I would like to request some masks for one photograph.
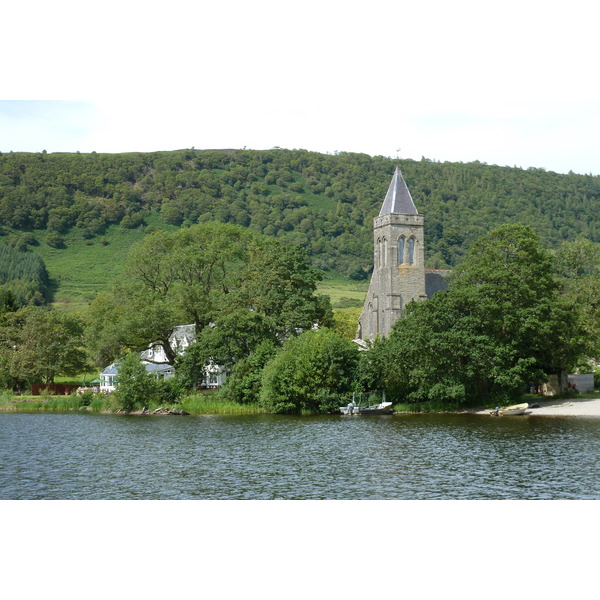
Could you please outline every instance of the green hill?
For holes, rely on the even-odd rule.
[[[101,289],[105,289],[119,272],[129,246],[153,228],[174,228],[210,220],[239,224],[305,247],[314,265],[326,273],[324,288],[343,304],[347,298],[361,300],[372,265],[372,219],[377,213],[396,165],[401,168],[419,211],[425,214],[426,255],[428,268],[450,268],[459,263],[474,240],[499,224],[519,222],[533,227],[549,247],[557,247],[560,242],[583,237],[600,243],[600,226],[596,216],[600,190],[600,177],[472,163],[446,163],[405,160],[351,153],[329,155],[300,150],[188,150],[166,152],[114,154],[18,153],[0,154],[0,221],[4,242],[17,246],[26,244],[44,259],[51,278],[55,303],[75,309],[85,306]],[[31,233],[38,245],[31,245]]]

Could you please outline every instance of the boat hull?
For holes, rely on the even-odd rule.
[[[393,413],[392,402],[383,402],[379,404],[366,407],[354,407],[351,412],[346,405],[346,407],[340,407],[340,412],[345,415],[372,415],[389,414]]]
[[[511,416],[524,415],[529,407],[528,403],[516,405],[500,408],[489,412],[495,416]]]

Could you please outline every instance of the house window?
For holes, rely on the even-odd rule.
[[[404,263],[405,241],[405,237],[401,236],[398,241],[398,264],[402,264]]]
[[[416,238],[413,237],[409,238],[408,246],[409,262],[410,265],[414,264],[415,260],[415,239]]]

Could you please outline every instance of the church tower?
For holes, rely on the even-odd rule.
[[[390,333],[393,325],[401,316],[406,305],[412,300],[427,299],[425,280],[424,255],[424,220],[417,210],[399,168],[396,169],[379,214],[374,220],[374,268],[363,310],[359,319],[358,338],[364,340],[373,340],[378,335],[384,337]]]

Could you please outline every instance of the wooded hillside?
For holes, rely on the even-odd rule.
[[[65,233],[74,231],[85,240],[103,236],[109,224],[131,229],[143,227],[150,214],[158,214],[165,224],[184,226],[214,220],[242,225],[305,247],[316,267],[357,280],[366,279],[372,267],[372,218],[378,213],[396,164],[400,166],[419,211],[425,214],[426,255],[428,268],[456,267],[476,238],[502,223],[520,223],[531,226],[549,248],[581,236],[600,243],[600,226],[597,215],[600,192],[600,177],[486,165],[481,163],[444,163],[395,159],[351,153],[328,155],[302,150],[243,150],[203,151],[191,149],[168,152],[113,154],[18,153],[0,154],[0,221],[5,240],[17,245],[23,232],[35,232],[38,241],[60,249]]]

